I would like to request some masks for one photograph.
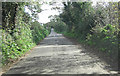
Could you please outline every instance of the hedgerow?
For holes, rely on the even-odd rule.
[[[119,16],[118,15],[119,11],[119,7],[117,2],[108,2],[104,3],[100,2],[95,5],[97,6],[92,6],[92,3],[90,2],[68,2],[67,4],[63,2],[64,6],[63,13],[60,14],[60,17],[63,22],[67,25],[67,28],[63,34],[69,37],[70,37],[74,38],[78,40],[78,42],[87,44],[88,45],[92,45],[99,49],[99,50],[104,52],[109,55],[112,59],[116,59],[117,61],[118,55],[118,38],[120,38],[119,35],[118,36],[120,30],[118,20]]]
[[[40,25],[40,23],[36,21],[33,22],[31,16],[27,13],[24,11],[26,5],[29,5],[29,3],[19,2],[18,3],[12,2],[8,2],[3,3],[3,12],[7,14],[3,14],[3,17],[6,17],[4,18],[3,19],[3,25],[1,31],[2,29],[2,43],[1,47],[2,53],[2,64],[5,65],[10,62],[12,62],[17,59],[23,55],[37,44],[38,44],[40,40],[44,39],[48,34],[49,32],[43,27],[45,26]],[[14,16],[12,15],[15,14]],[[12,7],[14,8],[11,8]]]

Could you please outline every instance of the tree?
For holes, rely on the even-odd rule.
[[[66,5],[64,2],[64,7],[65,5],[63,12],[60,16],[60,17],[62,20],[62,21],[66,23],[68,27],[68,32],[72,32],[77,34],[79,37],[80,34],[84,34],[84,39],[86,35],[89,31],[90,33],[90,29],[95,26],[94,23],[94,11],[92,7],[91,8],[91,3],[89,2],[76,2],[70,3],[69,1]]]

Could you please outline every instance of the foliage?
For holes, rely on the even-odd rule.
[[[49,34],[47,29],[46,31],[45,28],[42,26],[41,26],[39,22],[35,21],[36,22],[33,22],[31,26],[33,27],[31,27],[33,31],[32,30],[33,40],[37,45],[39,40],[40,41],[41,40]]]
[[[91,3],[87,2],[73,2],[72,4],[68,3],[68,5],[64,4],[65,6],[64,12],[60,15],[60,16],[65,23],[66,23],[68,27],[67,31],[70,32],[78,34],[76,36],[76,37],[80,37],[81,34],[82,35],[84,36],[80,38],[83,38],[84,39],[87,33],[91,31],[89,30],[94,26],[96,25],[93,24],[93,20],[91,19],[94,19],[94,12],[92,8],[91,7]]]
[[[39,2],[35,2],[31,1],[29,3],[27,2],[6,2],[2,3],[2,27],[3,25],[2,29],[3,29],[10,33],[12,35],[13,32],[12,31],[7,31],[9,30],[15,30],[13,29],[17,26],[15,26],[16,22],[16,17],[18,12],[16,11],[18,11],[23,14],[22,17],[23,15],[23,20],[26,22],[30,20],[28,19],[32,19],[31,18],[35,21],[38,17],[37,13],[41,12],[40,6]],[[25,8],[26,6],[31,12],[31,14],[30,15],[26,13],[23,11]]]
[[[42,26],[41,27],[40,23],[36,22],[34,18],[34,23],[32,19],[32,18],[29,14],[24,11],[25,6],[27,6],[32,7],[33,5],[30,6],[29,3],[20,2],[16,3],[12,2],[8,3],[6,2],[1,4],[3,4],[3,6],[4,12],[7,14],[3,14],[3,17],[5,17],[3,20],[4,23],[2,27],[2,46],[1,44],[2,50],[2,61],[3,65],[7,64],[7,63],[11,62],[21,56],[26,52],[30,50],[33,47],[41,40],[48,35],[48,31]],[[16,10],[12,10],[12,6],[16,5],[17,3],[17,12]],[[15,13],[14,20],[12,17]],[[10,6],[10,10],[9,8]],[[37,11],[36,12],[37,14]]]
[[[100,49],[102,49],[100,50],[108,53],[106,54],[111,54],[112,56],[112,54],[116,56],[117,56],[118,50],[118,38],[117,37],[119,36],[115,35],[116,30],[117,30],[114,25],[108,24],[108,25],[101,27],[100,26],[94,27],[92,31],[95,33],[93,34],[88,34],[87,36],[87,40],[86,40],[88,44],[93,45],[99,48]]]
[[[2,30],[0,30],[0,69],[2,66],[1,62],[2,60],[2,52],[1,48],[2,42]]]
[[[50,20],[52,21],[45,24],[48,28],[54,28],[55,31],[59,33],[64,32],[65,32],[65,31],[67,28],[66,24],[60,19],[60,17],[55,15],[53,19]]]
[[[64,22],[60,21],[61,22],[56,22],[56,25],[54,27],[55,31],[61,33],[59,32],[64,32],[66,30],[66,26]]]
[[[116,2],[112,3],[114,2],[99,3],[98,2],[96,6],[92,6],[92,3],[88,2],[71,2],[65,3],[64,1],[64,8],[63,12],[60,16],[60,17],[62,20],[67,26],[67,30],[63,34],[69,37],[70,37],[74,38],[78,40],[78,42],[82,42],[86,43],[90,45],[93,45],[101,50],[102,51],[107,53],[105,54],[109,54],[112,58],[116,58],[118,53],[118,34],[120,30],[119,28],[118,19],[118,3]]]
[[[94,43],[92,45],[96,46],[97,47],[102,51],[106,52],[106,54],[109,54],[113,59],[118,57],[118,32],[120,31],[118,27],[119,26],[118,23],[117,19],[118,21],[118,16],[117,11],[118,13],[117,8],[118,8],[117,3],[109,3],[109,5],[105,7],[104,8],[101,4],[101,6],[97,6],[97,9],[95,10],[96,14],[95,13],[96,17],[95,22],[96,26],[93,28],[92,28],[91,32],[94,34],[88,34],[87,39],[88,43],[91,44],[92,43],[89,43],[90,42]]]

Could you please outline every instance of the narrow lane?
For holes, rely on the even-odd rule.
[[[30,54],[23,59],[21,60],[10,69],[6,74],[109,74],[109,72],[104,68],[107,66],[104,66],[105,63],[101,61],[98,57],[92,57],[87,53],[83,50],[85,49],[78,45],[76,45],[70,41],[66,38],[61,35],[63,34],[57,34],[52,28],[50,35],[43,40],[40,44],[41,45],[36,46]]]

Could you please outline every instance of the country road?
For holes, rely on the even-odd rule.
[[[110,74],[110,72],[105,68],[106,66],[106,64],[98,58],[98,57],[88,53],[86,53],[85,49],[79,45],[77,45],[72,42],[68,39],[62,36],[62,34],[58,34],[52,30],[49,36],[44,39],[44,40],[40,42],[40,44],[35,47],[31,52],[31,53],[24,58],[22,59],[12,67],[11,67],[9,71],[6,72],[6,74]]]

